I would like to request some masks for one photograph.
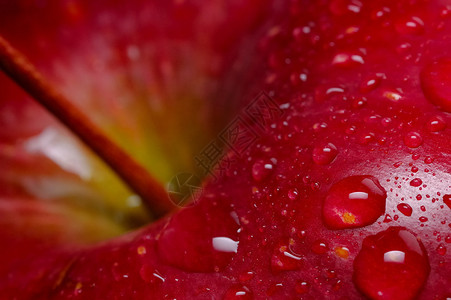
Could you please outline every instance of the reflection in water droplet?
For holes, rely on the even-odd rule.
[[[451,58],[442,58],[435,61],[426,66],[422,71],[420,75],[421,85],[426,99],[443,110],[447,112],[451,112]]]
[[[370,236],[364,239],[361,250],[354,261],[354,282],[359,290],[371,299],[414,299],[426,281],[430,270],[427,254],[421,241],[412,233],[406,229],[401,227],[390,227],[390,228],[375,235]]]
[[[340,229],[362,227],[373,223],[385,212],[386,192],[377,179],[371,176],[350,176],[334,184],[330,189],[323,204],[323,219],[327,227],[334,229]]]

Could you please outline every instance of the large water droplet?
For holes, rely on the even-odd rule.
[[[323,205],[323,219],[327,227],[334,229],[340,229],[362,227],[373,223],[385,212],[386,192],[377,179],[371,176],[350,176],[336,183],[330,188]]]
[[[428,258],[424,247],[420,240],[412,233],[406,229],[401,227],[390,227],[389,229],[364,239],[362,248],[354,261],[354,282],[359,290],[372,299],[414,299],[424,284],[428,276],[430,269]]]
[[[158,251],[163,260],[169,264],[187,271],[198,272],[210,272],[222,270],[230,261],[238,250],[238,232],[239,226],[233,213],[226,205],[218,205],[208,207],[198,206],[186,208],[173,216],[163,230],[158,241]]]
[[[417,187],[421,186],[423,182],[422,181],[420,178],[414,178],[416,179],[412,179],[409,184],[411,185],[409,186]]]
[[[397,205],[398,210],[403,214],[406,216],[411,216],[413,211],[411,206],[409,204],[403,203],[401,203]]]
[[[422,71],[420,75],[421,84],[425,97],[432,103],[436,105],[446,112],[451,112],[451,58],[442,58],[427,65]]]
[[[404,137],[404,143],[407,147],[412,148],[416,148],[420,146],[423,142],[423,140],[421,136],[418,132],[408,132]]]
[[[312,156],[313,160],[316,164],[323,165],[331,163],[335,158],[337,156],[338,152],[337,148],[332,143],[328,143],[315,147],[313,150]]]

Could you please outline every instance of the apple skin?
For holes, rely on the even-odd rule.
[[[283,108],[283,114],[259,132],[259,139],[247,150],[231,156],[234,162],[217,181],[207,183],[203,194],[195,205],[129,234],[95,245],[78,247],[59,245],[38,251],[34,240],[28,239],[14,246],[23,251],[29,247],[28,255],[13,256],[13,263],[2,270],[0,289],[7,299],[163,299],[167,298],[226,299],[288,299],[363,299],[365,295],[378,298],[373,292],[379,287],[384,290],[379,299],[399,299],[403,297],[423,299],[445,299],[451,296],[450,242],[451,144],[450,113],[427,98],[421,84],[423,70],[436,60],[450,55],[451,9],[445,7],[445,1],[391,1],[363,2],[331,1],[294,1],[285,6],[285,18],[269,26],[261,38],[255,60],[260,62],[264,71],[257,74],[246,95],[257,95],[262,89]],[[372,224],[358,228],[336,229],[326,227],[323,218],[324,201],[333,185],[350,176],[373,176],[386,191],[385,212]],[[362,268],[378,268],[365,263],[365,251],[372,240],[399,231],[409,232],[411,245],[390,239],[397,248],[389,250],[405,250],[407,259],[411,248],[420,249],[421,263],[411,268],[426,279],[422,281],[394,281],[389,294],[384,288],[387,278],[399,279],[400,274],[386,274],[373,280],[374,288],[366,289],[358,278]],[[331,142],[338,152],[329,162],[315,160],[314,154]],[[264,177],[255,176],[254,163],[272,162],[272,171]],[[215,250],[211,242],[215,237],[228,237],[229,252]],[[412,209],[410,216],[403,214],[399,204],[408,204]],[[236,255],[231,241],[239,241]]]

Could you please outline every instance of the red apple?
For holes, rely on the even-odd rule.
[[[188,152],[203,162],[208,145],[225,144],[227,153],[212,174],[217,178],[206,177],[201,195],[193,204],[128,234],[123,232],[150,219],[143,210],[131,209],[124,200],[131,194],[102,177],[115,178],[100,167],[84,181],[85,168],[78,168],[84,159],[93,160],[86,150],[60,146],[70,143],[45,128],[59,126],[26,99],[6,78],[2,78],[2,98],[1,159],[2,214],[0,288],[5,299],[156,299],[165,298],[236,299],[362,299],[446,299],[451,297],[450,245],[451,241],[451,145],[449,80],[451,39],[451,8],[443,1],[365,1],[352,0],[269,2],[217,1],[210,4],[185,1],[158,3],[115,1],[49,3],[40,9],[39,2],[2,3],[1,34],[7,37],[114,139],[146,166],[146,156],[138,150],[145,144],[160,165],[148,168],[163,181],[171,177],[157,172],[179,171],[162,162],[166,148],[147,144],[144,140],[182,136],[170,129],[186,110],[206,117],[187,138]],[[229,99],[241,105],[229,124],[209,120]],[[216,137],[209,134],[205,144],[192,146],[189,140],[208,125],[221,131]],[[150,109],[158,124],[147,138],[144,109]],[[173,120],[157,113],[160,106],[171,110],[176,104],[180,111]],[[35,33],[27,37],[19,33],[28,24],[33,24]],[[151,95],[159,101],[149,103],[141,95]],[[189,116],[177,128],[189,128]],[[184,158],[179,165],[194,169]],[[94,203],[102,203],[104,209],[93,209]],[[124,211],[124,219],[117,219],[117,212]],[[127,48],[130,39],[135,47]]]

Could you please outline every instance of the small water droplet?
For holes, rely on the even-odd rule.
[[[326,143],[328,144],[323,144],[314,148],[313,150],[312,157],[314,162],[319,165],[323,165],[330,164],[336,157],[338,153],[338,151],[336,147],[331,143]]]
[[[142,256],[146,254],[147,250],[146,247],[141,245],[141,247],[140,245],[137,249],[137,253]]]
[[[298,198],[299,194],[298,190],[296,189],[290,189],[288,192],[288,198],[292,200],[296,200]]]
[[[397,209],[403,214],[406,216],[411,216],[413,211],[412,208],[409,204],[405,203],[401,203],[397,205]]]
[[[356,108],[361,108],[365,106],[367,103],[367,99],[364,97],[355,97],[352,102],[352,107],[358,109]]]
[[[424,222],[423,223],[428,221],[428,218],[424,216],[421,216],[419,219],[420,222]]]
[[[390,228],[375,235],[369,236],[364,239],[361,250],[354,261],[354,282],[359,290],[372,299],[414,299],[427,279],[430,269],[427,254],[421,241],[412,233],[406,229],[401,227],[390,227]]]
[[[223,300],[251,300],[253,299],[253,295],[249,288],[245,286],[234,286],[229,289],[228,290],[224,296]]]
[[[340,229],[362,227],[373,223],[385,212],[386,192],[375,177],[371,176],[350,176],[334,184],[330,189],[323,204],[323,219],[327,227],[334,229]]]
[[[310,285],[305,281],[298,281],[295,286],[295,289],[298,294],[304,294],[308,292],[310,287]]]
[[[221,270],[227,265],[236,253],[238,245],[238,234],[239,226],[232,212],[228,206],[219,204],[205,207],[199,205],[187,208],[178,212],[172,216],[163,230],[158,240],[158,251],[162,260],[173,266],[187,271],[198,272],[211,272]]]
[[[451,210],[451,194],[447,194],[443,196],[443,200],[444,204],[446,204]]]
[[[426,125],[429,131],[432,132],[436,132],[443,131],[446,127],[447,125],[445,120],[440,116],[435,116],[428,120],[428,121]]]
[[[291,251],[289,245],[279,243],[279,245],[274,248],[273,255],[271,259],[271,270],[275,273],[282,271],[286,271],[295,270],[299,269],[303,264],[303,261],[301,257]]]
[[[367,93],[374,90],[381,84],[383,76],[376,74],[376,75],[366,78],[360,85],[360,91],[363,93]]]
[[[420,178],[416,178],[412,180],[411,180],[409,184],[411,185],[409,186],[417,187],[421,186],[423,182],[422,181]]]
[[[447,112],[451,112],[451,58],[442,58],[431,63],[425,67],[422,71],[420,75],[421,85],[425,96],[429,101],[443,110]]]
[[[447,250],[446,246],[444,244],[440,244],[437,248],[436,250],[438,254],[444,256],[446,254]]]
[[[273,168],[273,166],[271,163],[265,162],[262,160],[258,160],[253,164],[252,169],[252,176],[256,182],[262,181],[268,177],[272,172]]]
[[[336,255],[342,258],[347,259],[349,256],[349,249],[346,247],[336,247],[335,250]]]
[[[360,54],[346,53],[340,53],[335,55],[332,61],[332,65],[342,67],[348,68],[349,67],[354,67],[359,65],[363,65],[365,63],[363,58]]]
[[[390,100],[394,102],[397,102],[401,100],[403,96],[402,95],[400,92],[389,90],[387,90],[382,93],[382,95],[383,97]]]
[[[418,132],[408,132],[404,137],[404,143],[407,147],[412,148],[416,148],[420,146],[423,142],[423,140],[421,136]]]
[[[144,264],[141,268],[139,273],[141,278],[146,282],[156,284],[165,282],[165,279],[161,273],[150,265],[146,264]]]
[[[423,33],[424,31],[424,24],[423,20],[418,17],[414,16],[413,16],[397,21],[395,27],[398,33],[403,34],[407,34],[418,35]]]
[[[77,282],[74,289],[74,295],[78,295],[82,293],[83,284],[81,282]]]
[[[317,86],[315,90],[315,100],[318,102],[323,102],[333,97],[340,96],[344,95],[345,90],[343,87],[339,86]]]
[[[250,280],[255,276],[254,272],[250,271],[243,273],[239,275],[239,280],[242,282],[246,282]]]
[[[319,254],[323,254],[327,252],[328,251],[328,247],[326,243],[324,241],[318,240],[312,244],[311,249],[314,253]]]

